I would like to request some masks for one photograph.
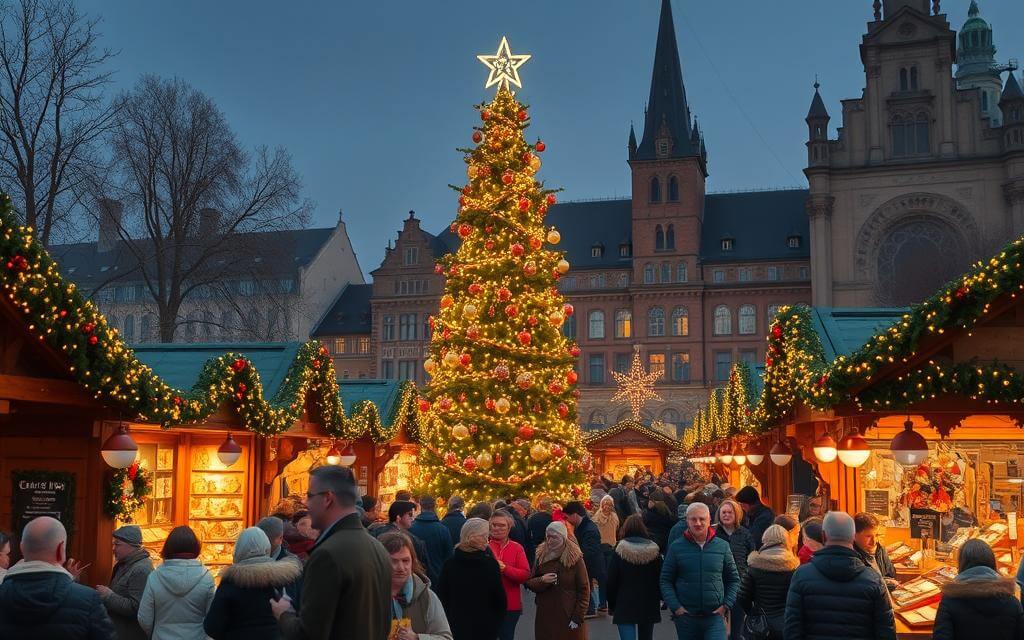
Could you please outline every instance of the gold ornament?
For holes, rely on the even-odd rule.
[[[533,460],[540,462],[544,461],[550,457],[550,452],[544,443],[535,443],[530,449],[530,455]]]
[[[477,307],[471,303],[466,303],[463,308],[463,315],[466,319],[471,320],[477,317],[478,313],[479,313]]]
[[[495,403],[495,407],[496,411],[500,414],[505,414],[510,410],[511,406],[510,402],[507,398],[503,397],[498,399]]]
[[[451,431],[452,435],[455,439],[463,439],[469,436],[470,433],[468,428],[464,425],[459,424],[453,427]]]
[[[556,266],[557,271],[561,274],[567,273],[570,267],[570,265],[568,261],[564,259],[560,259]]]
[[[428,374],[433,375],[437,368],[437,363],[431,358],[429,358],[424,361],[423,366],[424,369]]]
[[[477,466],[482,470],[487,470],[491,468],[493,464],[493,458],[491,454],[487,452],[481,452],[476,458]]]
[[[476,179],[479,174],[479,169],[476,165],[470,164],[467,168],[467,174],[470,179]]]
[[[524,372],[517,375],[516,382],[520,389],[526,390],[532,385],[533,381],[533,375],[528,372]]]
[[[547,237],[547,242],[553,245],[559,244],[561,238],[560,234],[557,230],[553,229],[548,232]]]
[[[533,154],[529,162],[529,166],[532,171],[535,172],[539,170],[541,166],[541,159],[537,156]]]
[[[449,350],[445,355],[443,361],[446,366],[453,367],[457,365],[459,361],[459,356],[453,350]]]
[[[563,324],[565,319],[563,314],[558,311],[554,311],[549,316],[549,322],[554,326],[559,327]]]

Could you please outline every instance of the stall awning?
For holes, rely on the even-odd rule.
[[[198,379],[203,367],[209,359],[218,357],[228,352],[239,354],[250,360],[260,376],[266,397],[273,397],[279,389],[298,353],[301,343],[295,342],[279,343],[210,343],[188,344],[146,344],[133,346],[133,350],[140,361],[152,368],[154,372],[170,385],[179,389],[191,389]]]

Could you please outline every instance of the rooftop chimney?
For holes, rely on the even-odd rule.
[[[199,219],[199,237],[205,239],[211,238],[219,234],[220,230],[220,221],[221,215],[218,209],[210,208],[204,208],[200,210]]]
[[[97,249],[101,254],[116,249],[121,238],[120,232],[123,210],[123,204],[118,200],[107,198],[102,198],[98,200],[99,214],[99,225]]]

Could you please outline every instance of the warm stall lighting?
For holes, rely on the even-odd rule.
[[[792,458],[792,450],[781,441],[772,447],[769,456],[773,463],[779,466],[783,466],[789,463]]]
[[[101,449],[101,454],[105,462],[112,468],[121,469],[127,468],[135,461],[138,454],[138,446],[130,436],[126,424],[121,423],[117,431],[105,441]]]
[[[341,454],[338,449],[336,444],[332,442],[332,445],[327,454],[326,459],[327,464],[338,466],[341,462]]]
[[[718,459],[722,464],[726,465],[730,465],[733,460],[733,455],[727,450],[724,452],[719,454]]]
[[[915,466],[925,461],[929,453],[927,443],[924,437],[913,429],[913,423],[909,418],[904,424],[904,430],[898,434],[892,439],[890,447],[894,458],[898,463],[904,466]]]
[[[826,432],[814,442],[813,449],[815,456],[820,463],[831,463],[837,458],[837,445],[833,438]]]
[[[759,444],[752,444],[747,446],[746,454],[746,458],[749,463],[756,466],[761,464],[764,461],[765,455],[763,447]]]
[[[845,465],[849,467],[860,467],[867,461],[870,455],[870,447],[866,439],[855,429],[841,440],[838,447],[838,458]]]
[[[242,449],[233,438],[232,434],[228,433],[224,442],[219,447],[217,451],[217,455],[219,459],[225,466],[230,467],[241,457]]]
[[[342,466],[349,467],[355,463],[357,456],[353,445],[350,442],[342,451],[340,457],[340,463]]]
[[[741,466],[745,464],[747,460],[747,457],[742,448],[738,444],[734,449],[732,455],[733,461],[737,466]]]

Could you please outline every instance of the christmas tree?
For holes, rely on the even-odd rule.
[[[573,370],[580,350],[560,332],[573,310],[557,290],[556,282],[570,268],[562,253],[552,248],[561,240],[558,231],[543,222],[557,196],[535,179],[545,143],[527,144],[523,134],[530,121],[528,111],[509,90],[508,83],[518,84],[518,56],[511,56],[504,38],[498,56],[480,56],[492,68],[489,84],[500,84],[493,102],[478,107],[482,124],[471,134],[475,147],[464,150],[469,183],[460,189],[458,216],[450,228],[462,240],[459,249],[436,266],[447,278],[438,316],[430,319],[432,334],[430,356],[423,364],[431,379],[419,403],[425,439],[420,451],[424,489],[444,499],[455,493],[471,501],[510,496],[532,496],[543,492],[563,500],[579,496],[590,461],[576,423],[577,373]]]

